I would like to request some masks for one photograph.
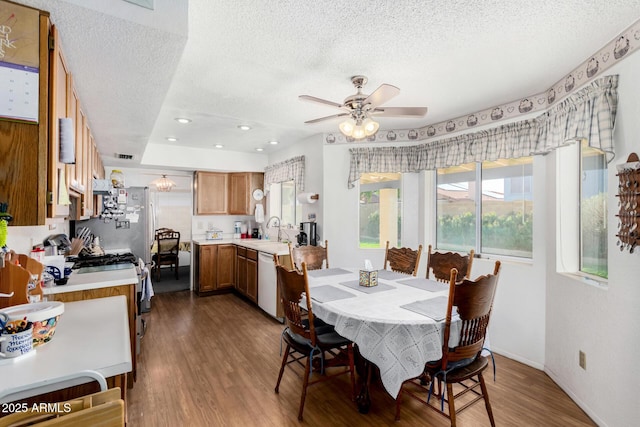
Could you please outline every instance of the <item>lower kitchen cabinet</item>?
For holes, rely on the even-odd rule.
[[[257,261],[258,257],[258,252],[252,249],[248,249],[240,246],[237,249],[237,253],[236,288],[239,293],[245,296],[252,301],[256,303],[258,302],[257,296],[258,290],[258,265]]]
[[[199,294],[224,289],[233,288],[235,285],[236,246],[231,244],[195,245],[195,254],[197,261],[194,276],[196,283],[195,289]]]

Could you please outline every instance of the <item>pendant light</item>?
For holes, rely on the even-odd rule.
[[[161,178],[155,180],[151,183],[155,184],[156,188],[159,192],[169,192],[175,185],[176,187],[176,183],[168,178],[164,173]]]

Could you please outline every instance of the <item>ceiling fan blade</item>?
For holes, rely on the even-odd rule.
[[[341,117],[347,116],[351,115],[348,113],[339,113],[341,114],[330,115],[332,116],[327,116],[311,120],[305,122],[306,124],[310,124]]]
[[[427,114],[428,107],[378,107],[369,112],[372,115],[386,117],[422,117]]]
[[[319,103],[339,108],[343,108],[343,105],[330,101],[319,98],[313,96],[305,95],[300,95],[298,99],[302,100]]]
[[[399,94],[400,89],[394,86],[387,84],[382,84],[372,93],[363,101],[363,104],[370,104],[371,108],[374,108],[384,103]]]

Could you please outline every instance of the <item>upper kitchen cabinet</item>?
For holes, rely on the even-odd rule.
[[[70,74],[60,45],[60,41],[56,27],[52,25],[51,29],[50,76],[50,140],[48,154],[49,161],[47,183],[48,211],[48,217],[52,218],[59,217],[65,217],[69,215],[70,198],[66,164],[60,161],[60,119],[70,117],[69,95],[70,91]]]
[[[246,172],[248,173],[229,173],[229,206],[228,213],[235,215],[252,215],[255,211],[256,202],[251,195],[254,189],[263,189],[264,173]]]
[[[255,189],[262,189],[265,174],[256,172],[226,173],[196,171],[195,176],[195,205],[194,214],[199,215],[214,215],[218,214],[231,215],[252,215],[255,210],[256,201],[250,196]]]
[[[45,224],[47,213],[47,165],[49,129],[49,52],[48,47],[49,25],[48,12],[38,11],[34,30],[40,46],[37,53],[38,61],[38,100],[37,123],[0,119],[0,202],[8,203],[13,219],[11,225],[20,226]]]
[[[204,215],[227,214],[228,206],[228,187],[229,177],[227,173],[221,173],[197,171],[195,174],[195,215]]]
[[[65,65],[58,35],[54,28],[52,34],[54,47],[52,57],[59,58],[56,65],[52,58],[52,77],[52,81],[60,81],[60,88],[51,94],[54,106],[50,116],[55,118],[52,124],[50,151],[50,172],[65,167],[56,160],[59,153],[54,151],[60,146],[59,131],[59,118],[65,117],[71,119],[73,125],[71,129],[75,139],[75,163],[66,165],[66,184],[71,198],[74,202],[75,208],[71,212],[62,210],[57,206],[50,205],[50,208],[64,215],[71,215],[70,219],[88,219],[96,214],[92,183],[93,178],[104,177],[104,167],[101,172],[98,167],[102,164],[90,129],[88,120],[73,82],[73,77]],[[53,196],[51,200],[55,200],[56,189],[61,190],[64,183],[59,180],[49,190]],[[61,88],[62,74],[66,75],[66,89],[63,93]],[[50,185],[57,176],[50,174],[49,181]],[[61,214],[50,214],[50,218]],[[56,198],[60,199],[60,193]]]

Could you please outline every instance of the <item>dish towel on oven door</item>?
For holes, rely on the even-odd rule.
[[[145,265],[144,261],[140,258],[139,264],[142,274],[141,293],[140,302],[150,301],[154,295],[153,284],[152,286],[151,275],[148,266]]]

